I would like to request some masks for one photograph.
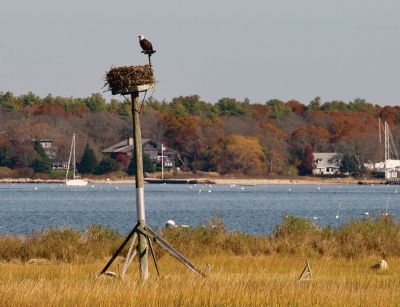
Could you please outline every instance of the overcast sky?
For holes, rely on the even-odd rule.
[[[158,84],[152,95],[159,99],[196,94],[213,103],[222,97],[249,98],[253,102],[264,102],[273,98],[288,100],[293,98],[305,103],[320,95],[323,101],[364,98],[373,103],[396,105],[400,103],[400,72],[399,68],[400,50],[400,0],[256,0],[236,1],[232,0],[170,1],[94,0],[1,0],[0,35],[0,91],[11,91],[18,95],[31,91],[43,97],[48,94],[81,97],[102,91],[105,71],[112,66],[145,64],[147,60],[140,52],[137,36],[141,34],[149,38],[157,52],[152,59]]]

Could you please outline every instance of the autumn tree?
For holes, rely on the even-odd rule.
[[[310,126],[302,127],[298,128],[292,132],[289,139],[289,143],[291,150],[292,154],[296,155],[300,157],[302,155],[303,151],[306,146],[310,145],[312,149],[317,152],[320,151],[329,151],[329,140],[330,136],[329,132],[325,128],[312,125],[308,125]]]
[[[192,170],[210,170],[210,154],[213,147],[217,144],[221,137],[222,132],[218,120],[212,119],[205,119],[198,116],[189,116],[185,117],[171,116],[166,116],[165,120],[166,128],[164,136],[167,141],[168,146],[178,151],[185,163],[185,166]]]
[[[302,116],[306,110],[306,109],[305,105],[295,100],[291,100],[286,103],[286,107],[288,108],[294,113]]]
[[[222,173],[241,173],[247,175],[262,175],[265,173],[264,160],[264,153],[261,145],[256,137],[246,137],[239,135],[233,135],[226,138],[221,142],[220,149],[215,151],[213,161],[217,170]]]
[[[287,166],[288,162],[288,153],[287,155],[288,145],[286,140],[287,136],[287,133],[275,125],[271,122],[267,122],[261,125],[262,129],[259,134],[260,140],[263,146],[265,154],[265,160],[268,171],[278,173],[283,173]]]
[[[304,154],[303,156],[301,165],[299,171],[300,175],[311,175],[312,173],[314,162],[314,157],[312,147],[311,145],[306,145],[304,150]]]

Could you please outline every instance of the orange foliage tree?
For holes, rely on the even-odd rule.
[[[223,140],[220,145],[220,149],[215,153],[213,161],[217,170],[222,173],[240,173],[246,175],[254,175],[256,176],[265,174],[264,154],[262,147],[257,137],[247,137],[240,135],[231,135]]]
[[[287,136],[287,133],[275,125],[271,122],[266,122],[261,125],[262,130],[259,135],[260,140],[265,150],[266,167],[269,172],[282,173],[286,169],[288,161],[288,145],[286,140]]]
[[[184,116],[166,115],[165,120],[166,129],[164,135],[167,141],[168,146],[177,150],[180,154],[186,165],[183,165],[193,170],[210,170],[210,154],[214,147],[223,136],[223,132],[217,119],[207,119],[196,116]]]

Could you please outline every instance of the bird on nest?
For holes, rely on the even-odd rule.
[[[139,35],[139,42],[142,49],[142,53],[146,54],[150,56],[154,53],[156,52],[153,48],[152,43],[148,40],[142,35]]]

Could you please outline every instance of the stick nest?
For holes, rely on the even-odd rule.
[[[154,84],[155,82],[152,67],[149,65],[145,65],[143,66],[129,66],[115,67],[110,69],[106,74],[106,80],[105,85],[109,91],[111,89],[112,94],[123,93],[128,93],[133,88],[141,85],[150,84]]]

